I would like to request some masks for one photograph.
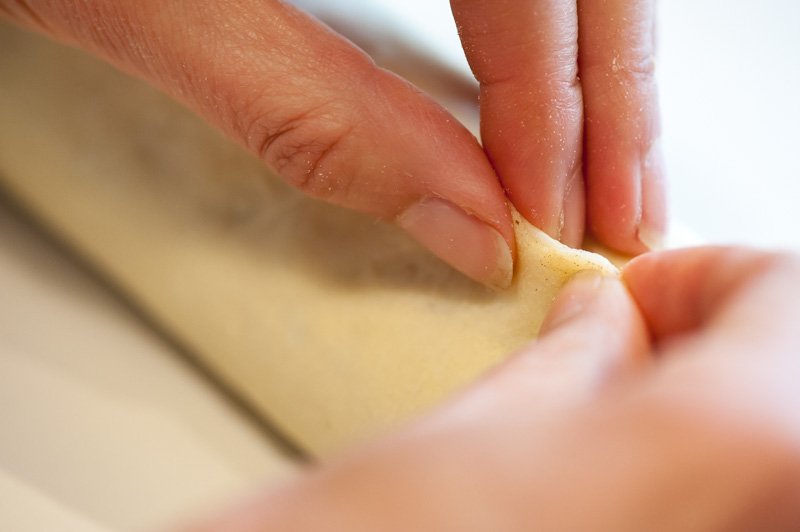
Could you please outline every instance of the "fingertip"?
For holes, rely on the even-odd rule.
[[[641,194],[642,198],[641,209],[641,219],[636,235],[640,243],[649,251],[655,251],[663,248],[667,233],[668,211],[665,178],[665,172],[660,140],[655,140],[651,145],[642,162]]]
[[[513,274],[513,258],[511,248],[505,238],[493,227],[449,201],[441,198],[432,197],[424,199],[405,210],[396,220],[397,224],[430,251],[462,273],[473,279],[494,289],[501,290],[510,286]]]
[[[707,323],[740,287],[774,264],[774,255],[742,248],[707,246],[698,248],[691,248],[650,253],[634,259],[622,269],[623,279],[646,319],[653,334],[658,338],[689,332]]]
[[[652,268],[654,263],[657,263],[666,252],[655,252],[651,253],[648,253],[636,256],[626,263],[621,269],[623,279],[627,281],[629,276],[637,276],[639,271],[648,268]]]
[[[564,194],[563,206],[561,219],[562,219],[560,230],[556,238],[566,245],[575,248],[580,247],[584,239],[585,231],[585,214],[586,210],[584,182],[581,170],[577,169],[575,176],[567,185]]]
[[[497,266],[493,274],[489,275],[489,279],[486,284],[491,288],[498,290],[502,290],[506,289],[511,285],[513,278],[514,263],[513,258],[512,249],[504,238],[498,232],[495,236],[497,255]]]
[[[644,321],[625,287],[619,278],[599,271],[581,271],[571,278],[558,295],[540,330],[540,340],[532,348],[544,353],[551,353],[568,363],[569,358],[573,358],[575,364],[591,371],[597,377],[592,381],[596,383],[608,383],[636,368],[649,359],[650,341]]]
[[[590,175],[587,200],[588,222],[591,233],[601,242],[613,250],[631,255],[636,255],[662,249],[665,241],[667,221],[666,197],[662,165],[658,156],[658,162],[649,161],[650,156],[641,157],[636,152],[626,157],[619,156],[612,158],[590,156]]]
[[[540,330],[540,335],[546,335],[580,317],[600,294],[605,280],[604,276],[600,271],[586,270],[577,273],[566,283],[557,296]]]
[[[615,331],[627,331],[636,328],[641,320],[632,299],[620,277],[598,270],[583,270],[572,276],[559,292],[540,330],[540,334],[548,334],[568,325],[577,323],[601,325],[599,329],[592,329],[603,334]]]

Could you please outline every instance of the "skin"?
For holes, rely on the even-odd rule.
[[[486,149],[446,111],[402,79],[379,68],[359,49],[309,16],[279,0],[198,0],[191,2],[88,0],[0,0],[0,16],[95,54],[172,95],[247,148],[290,183],[313,196],[397,223],[435,254],[475,280],[500,289],[511,283],[515,245],[508,199],[534,224],[570,245],[579,245],[587,224],[609,247],[639,254],[658,241],[664,226],[664,199],[659,160],[654,151],[658,119],[652,77],[653,0],[527,0],[455,0],[451,2],[468,58],[481,85],[482,133]]]
[[[394,434],[308,472],[290,485],[258,495],[230,511],[185,530],[249,532],[272,530],[313,531],[484,531],[488,530],[595,531],[796,531],[800,516],[800,333],[795,319],[800,311],[800,258],[739,249],[701,248],[644,255],[624,268],[624,282],[591,274],[577,275],[558,297],[538,341],[516,354],[504,365],[427,417]]]

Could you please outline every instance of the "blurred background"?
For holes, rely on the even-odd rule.
[[[800,101],[797,96],[800,85],[800,3],[795,0],[662,0],[659,4],[659,49],[658,68],[663,116],[663,139],[670,183],[671,216],[694,231],[704,240],[716,243],[736,243],[800,250]],[[297,4],[312,10],[338,28],[347,31],[349,26],[368,41],[401,39],[467,77],[469,73],[446,0],[294,0]],[[390,53],[388,44],[378,53]]]

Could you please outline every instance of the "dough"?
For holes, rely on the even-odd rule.
[[[304,197],[267,173],[263,166],[189,113],[158,93],[81,54],[9,28],[1,28],[0,43],[0,179],[7,190],[116,285],[162,327],[182,343],[297,445],[315,454],[325,453],[379,432],[441,401],[534,337],[557,290],[576,271],[591,268],[616,271],[603,257],[564,247],[517,218],[519,257],[513,288],[496,294],[472,283],[425,252],[393,227]]]

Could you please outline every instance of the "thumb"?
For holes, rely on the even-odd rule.
[[[313,196],[395,222],[442,259],[479,282],[498,287],[508,286],[512,275],[513,229],[503,190],[491,166],[475,138],[440,107],[403,80],[375,66],[367,56],[337,34],[291,6],[276,0],[200,0],[193,2],[87,0],[80,2],[61,0],[27,2],[0,0],[0,13],[58,39],[87,49],[126,71],[147,80],[184,103],[239,142],[290,183]]]

